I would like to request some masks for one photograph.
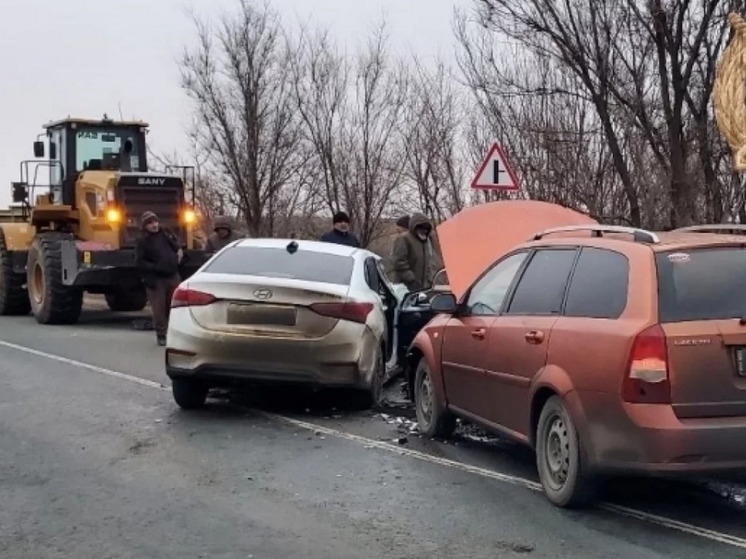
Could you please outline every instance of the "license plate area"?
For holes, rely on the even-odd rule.
[[[734,353],[736,369],[736,372],[739,377],[746,377],[746,346],[742,346],[734,348]]]
[[[295,307],[276,305],[230,303],[227,310],[227,324],[232,325],[257,326],[295,326],[297,318],[297,311]]]

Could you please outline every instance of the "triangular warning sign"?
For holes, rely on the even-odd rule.
[[[489,189],[515,191],[519,190],[518,180],[513,170],[510,166],[504,153],[498,144],[494,143],[480,167],[472,182],[471,187],[475,189]]]

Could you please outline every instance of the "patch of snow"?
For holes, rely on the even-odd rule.
[[[746,484],[712,481],[705,484],[708,488],[722,497],[729,500],[742,507],[746,508]]]
[[[461,433],[461,438],[465,439],[469,441],[481,443],[493,443],[497,441],[497,438],[486,434],[482,435],[470,433]]]

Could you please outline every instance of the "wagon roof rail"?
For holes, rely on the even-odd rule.
[[[604,233],[620,234],[629,234],[633,236],[635,242],[654,244],[660,243],[660,239],[655,233],[642,229],[632,227],[604,225],[577,225],[573,226],[556,227],[544,230],[533,235],[529,240],[539,240],[546,236],[551,234],[573,232],[591,232],[596,237],[603,237]]]
[[[705,224],[689,226],[675,229],[674,232],[699,232],[704,233],[727,232],[737,232],[740,234],[746,234],[746,224],[720,223],[716,224]]]

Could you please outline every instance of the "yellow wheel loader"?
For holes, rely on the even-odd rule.
[[[180,271],[183,278],[189,277],[207,260],[205,252],[195,247],[196,214],[187,203],[184,177],[148,172],[146,137],[148,123],[138,121],[112,121],[105,116],[101,121],[69,118],[45,125],[46,139],[34,142],[34,158],[20,163],[20,182],[12,183],[14,206],[0,212],[0,315],[25,315],[32,312],[38,322],[44,324],[71,324],[77,322],[81,312],[84,292],[103,294],[112,311],[136,311],[146,307],[146,294],[135,265],[135,244],[140,231],[140,216],[145,211],[154,211],[160,218],[162,227],[169,228],[178,238],[184,253]],[[45,146],[50,152],[45,159]]]

